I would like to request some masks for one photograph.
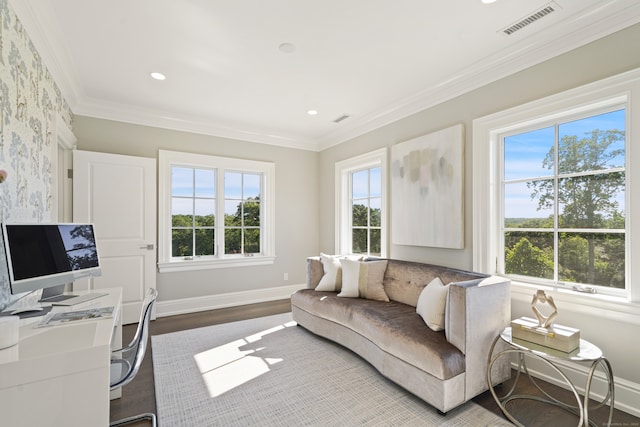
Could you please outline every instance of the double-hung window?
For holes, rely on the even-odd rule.
[[[336,163],[336,231],[336,252],[344,254],[359,254],[371,256],[386,256],[386,166],[387,158],[386,149],[381,149],[367,154]]]
[[[161,272],[273,263],[274,255],[273,228],[274,220],[272,203],[273,199],[274,167],[272,163],[168,151],[160,151],[159,156],[159,250],[159,268]]]
[[[593,298],[594,306],[621,310],[609,297],[619,297],[619,301],[640,302],[639,272],[640,227],[631,227],[631,220],[637,218],[640,203],[631,196],[633,187],[640,183],[640,174],[628,165],[640,163],[640,150],[635,150],[631,124],[640,121],[640,99],[636,99],[640,84],[640,71],[634,71],[475,120],[473,142],[474,270],[509,276],[515,286],[513,291],[524,298],[532,291],[526,286],[545,287],[559,291],[566,301],[589,305],[589,298]]]
[[[499,267],[506,275],[523,276],[530,280],[548,281],[582,289],[597,286],[625,289],[625,127],[626,110],[622,105],[610,111],[592,112],[581,118],[564,118],[530,130],[518,131],[500,137],[501,159],[501,200],[503,207],[500,242],[504,249],[499,260]]]

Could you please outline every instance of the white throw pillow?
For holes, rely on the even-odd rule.
[[[431,330],[438,331],[444,330],[446,301],[449,287],[443,284],[440,278],[436,277],[424,288],[419,297],[417,304],[416,310]]]
[[[342,278],[341,264],[339,258],[336,256],[327,255],[322,253],[320,255],[322,265],[323,265],[324,274],[315,289],[317,291],[322,291],[335,292],[341,290]]]
[[[337,297],[360,298],[358,297],[387,302],[390,300],[384,291],[383,282],[387,264],[386,260],[362,262],[346,259],[341,260],[342,266],[342,289]]]
[[[363,255],[328,255],[321,252],[320,257],[324,272],[323,276],[315,289],[317,291],[340,292],[342,287],[342,268],[339,260],[347,259],[357,261],[363,260]]]

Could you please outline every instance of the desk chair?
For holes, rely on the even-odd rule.
[[[136,375],[142,363],[148,343],[149,329],[149,324],[153,306],[158,295],[157,290],[152,288],[147,291],[143,304],[141,315],[135,335],[129,345],[121,349],[113,351],[111,356],[110,385],[111,390],[124,386],[131,382]],[[156,416],[152,413],[146,413],[111,422],[109,426],[119,426],[142,420],[150,420],[153,427],[157,426]]]

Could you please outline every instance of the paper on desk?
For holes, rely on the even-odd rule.
[[[38,323],[38,327],[54,326],[75,322],[105,318],[109,318],[113,317],[114,307],[106,307],[56,313],[49,313]]]

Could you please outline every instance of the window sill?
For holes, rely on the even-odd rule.
[[[179,260],[168,262],[158,262],[158,269],[159,273],[205,270],[224,268],[232,268],[253,266],[266,265],[272,265],[275,260],[275,256],[251,256],[249,257],[244,257],[217,259],[199,260]]]
[[[530,303],[533,295],[537,289],[541,289],[553,296],[555,302],[560,306],[570,311],[591,316],[596,316],[627,323],[640,324],[640,304],[636,302],[631,302],[625,297],[600,294],[587,294],[578,292],[574,290],[516,281],[512,280],[512,298],[515,300]]]

